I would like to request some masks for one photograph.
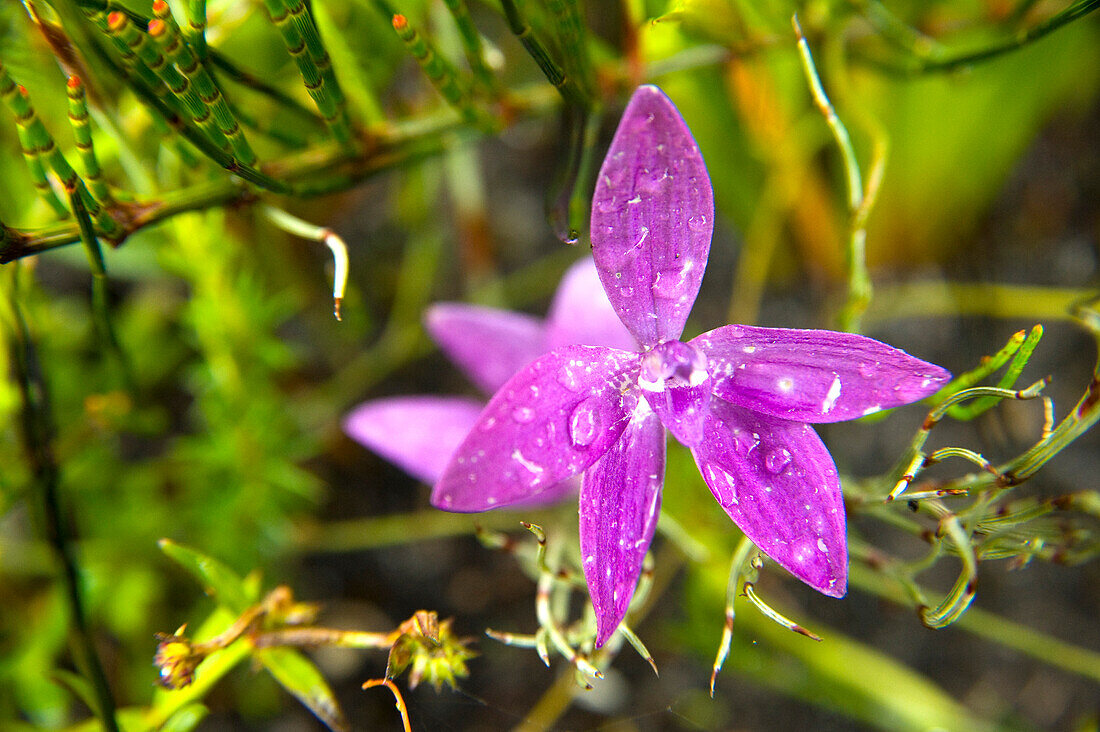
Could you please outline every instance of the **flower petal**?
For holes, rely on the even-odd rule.
[[[798,330],[728,325],[702,335],[690,341],[707,355],[715,394],[732,403],[773,416],[800,422],[822,423],[847,420],[916,401],[935,392],[951,378],[946,370],[878,341],[859,335],[822,330]]]
[[[484,405],[476,400],[458,397],[411,396],[374,400],[360,405],[349,414],[344,423],[344,429],[349,436],[418,479],[430,484],[438,480],[453,454],[474,425]]]
[[[708,258],[714,217],[713,192],[704,162],[694,139],[673,103],[655,86],[639,86],[628,104],[597,179],[592,208],[591,231],[593,254],[604,288],[619,317],[643,346],[679,338],[698,291]]]
[[[625,327],[612,307],[602,286],[592,258],[586,257],[573,264],[564,275],[556,293],[547,318],[546,331],[548,348],[552,349],[567,345],[602,345],[629,351],[638,351],[638,343]]]
[[[430,307],[425,316],[425,325],[430,335],[448,357],[466,373],[477,386],[487,393],[493,393],[518,371],[547,350],[542,322],[537,318],[520,313],[459,303],[439,303]]]
[[[751,541],[796,577],[825,594],[838,597],[846,593],[847,557],[844,508],[837,472],[828,451],[810,426],[752,412],[719,400],[713,400],[703,441],[692,452],[707,485],[723,508]]]
[[[628,425],[618,442],[584,474],[580,496],[580,544],[584,571],[597,621],[596,647],[600,648],[619,626],[631,602],[645,557],[653,537],[659,513],[665,463],[665,435],[661,422],[643,400],[639,400]]]
[[[697,349],[678,341],[666,341],[643,353],[638,383],[645,397],[662,422],[683,445],[693,448],[703,438],[705,421],[712,394],[712,386],[707,367],[708,363],[704,354]]]
[[[615,443],[627,425],[629,414],[626,403],[633,396],[625,387],[636,379],[639,355],[605,347],[571,346],[553,351],[525,367],[496,393],[456,453],[432,491],[432,504],[439,508],[459,512],[480,511],[531,499],[591,465]]]

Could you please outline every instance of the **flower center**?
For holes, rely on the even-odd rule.
[[[638,384],[646,399],[663,423],[679,441],[690,447],[696,446],[702,439],[711,396],[711,380],[707,369],[708,361],[705,355],[693,346],[679,341],[668,341],[659,344],[643,356],[638,380]]]
[[[652,392],[660,392],[672,388],[702,386],[709,378],[706,356],[695,347],[677,340],[661,342],[643,356],[638,384],[642,389]]]

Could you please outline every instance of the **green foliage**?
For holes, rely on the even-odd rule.
[[[1063,565],[1086,579],[1100,553],[1100,499],[1087,467],[1100,407],[1100,374],[1087,350],[1100,332],[1095,303],[1095,142],[1088,134],[1100,97],[1100,31],[1092,0],[1057,3],[687,0],[587,4],[571,0],[356,2],[274,0],[258,3],[29,0],[0,5],[0,365],[0,727],[191,730],[238,713],[260,727],[298,700],[332,728],[370,724],[342,717],[340,699],[382,668],[348,670],[298,649],[324,646],[391,651],[389,675],[462,687],[534,728],[561,725],[576,696],[571,674],[598,685],[613,662],[632,684],[625,703],[598,720],[574,711],[568,726],[612,724],[611,718],[681,705],[688,719],[719,723],[740,690],[721,679],[717,701],[703,701],[703,681],[670,690],[615,656],[627,641],[648,661],[705,669],[721,638],[721,606],[729,601],[725,667],[758,687],[857,723],[888,729],[994,729],[1012,715],[1035,727],[1070,726],[1090,708],[1073,680],[1095,679],[1100,660],[1068,626],[1059,640],[1022,621],[1017,595],[1035,588],[999,570]],[[912,408],[825,432],[841,470],[850,519],[852,602],[819,623],[800,591],[755,557],[710,498],[686,450],[670,450],[659,548],[622,635],[594,653],[591,616],[578,608],[575,506],[480,516],[489,545],[514,553],[531,580],[516,579],[484,549],[460,569],[441,561],[432,541],[476,532],[472,519],[429,511],[423,493],[340,436],[339,419],[358,399],[385,393],[450,392],[463,387],[435,361],[419,319],[430,301],[451,298],[538,311],[575,253],[556,240],[583,239],[594,167],[623,100],[638,82],[658,82],[679,105],[709,164],[720,223],[698,317],[810,328],[838,322],[892,338],[963,375],[928,402],[928,419]],[[988,680],[951,675],[950,635],[922,636],[922,654],[911,649],[919,627],[954,624],[969,637],[1060,670],[1033,688],[1056,687],[1068,702],[1048,718]],[[570,660],[562,683],[526,675],[522,709],[510,697],[518,650],[497,648],[468,669],[466,639],[492,623],[533,631],[492,637]],[[312,606],[261,588],[266,576],[364,618],[411,618],[386,633],[319,628]],[[329,257],[330,234],[346,244],[352,267],[339,324],[331,316]],[[155,688],[153,633],[188,623],[196,630],[164,636],[160,661],[180,660],[181,689]],[[762,602],[823,636],[820,645],[781,628],[740,597],[747,587]],[[1077,617],[1072,595],[1053,589],[1026,606],[1055,617]],[[853,146],[815,110],[807,77],[820,82]],[[866,631],[893,618],[868,597],[915,611],[893,636]],[[813,60],[799,56],[790,17],[797,9]],[[539,522],[538,541],[511,536],[521,520]],[[249,660],[267,669],[275,683],[248,675]],[[441,623],[426,604],[458,615]]]

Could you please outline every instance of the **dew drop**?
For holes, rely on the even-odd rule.
[[[784,448],[779,448],[768,453],[765,458],[765,469],[773,475],[781,473],[792,461],[792,457],[789,451]]]
[[[517,422],[523,424],[531,422],[535,416],[535,411],[528,407],[518,407],[513,410],[512,415],[513,419]]]
[[[620,288],[620,292],[621,296],[625,298],[629,298],[633,296],[634,291],[632,287],[628,286],[624,286]]]
[[[589,397],[576,406],[570,417],[568,430],[571,444],[577,448],[587,448],[596,438],[602,425],[598,401]]]
[[[755,433],[750,434],[742,431],[735,432],[734,440],[739,451],[745,454],[749,453],[759,445],[759,439]]]
[[[703,470],[707,484],[711,488],[720,504],[725,505],[738,504],[734,477],[723,469],[713,464],[707,464]]]
[[[688,226],[691,231],[698,233],[704,233],[709,231],[708,221],[705,215],[700,214],[700,215],[690,217],[688,220]]]
[[[869,379],[873,378],[878,375],[879,371],[877,362],[873,364],[869,362],[863,362],[858,365],[858,372],[861,377]]]
[[[557,382],[570,391],[577,392],[580,388],[581,384],[575,367],[571,365],[567,364],[560,369],[557,375]]]

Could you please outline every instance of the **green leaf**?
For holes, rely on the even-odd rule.
[[[160,732],[189,732],[199,725],[209,713],[209,709],[202,703],[196,702],[184,706],[172,715],[160,728]]]
[[[167,539],[160,539],[159,546],[165,554],[194,576],[204,587],[204,591],[218,602],[237,614],[244,612],[251,603],[249,594],[241,578],[232,570],[221,562],[194,549]]]
[[[283,687],[292,694],[308,708],[329,728],[338,732],[342,732],[350,728],[331,689],[316,665],[302,653],[290,648],[281,647],[256,650],[254,655]]]

